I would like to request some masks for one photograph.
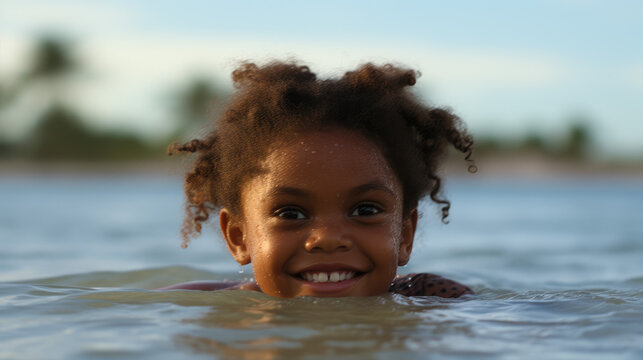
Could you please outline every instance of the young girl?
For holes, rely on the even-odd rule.
[[[418,215],[417,202],[426,195],[441,206],[443,222],[447,219],[450,203],[440,196],[441,180],[436,171],[449,143],[470,158],[473,142],[459,119],[447,110],[423,105],[407,89],[416,82],[416,72],[390,65],[380,66],[366,64],[338,79],[321,80],[305,66],[289,63],[275,62],[261,67],[248,63],[243,64],[231,75],[237,91],[230,105],[207,138],[170,146],[169,152],[197,153],[199,157],[185,179],[186,215],[182,231],[185,248],[192,237],[199,236],[203,224],[218,211],[221,231],[231,254],[241,266],[252,262],[255,282],[249,283],[195,282],[170,286],[162,289],[249,289],[284,298],[303,296],[369,296],[392,292],[407,295],[428,295],[456,297],[472,292],[468,287],[432,274],[413,274],[396,278],[397,267],[407,264],[411,254]],[[471,164],[468,171],[475,172],[475,166]]]

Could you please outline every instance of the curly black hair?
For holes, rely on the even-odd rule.
[[[381,66],[368,63],[344,74],[341,78],[319,79],[308,67],[292,62],[272,62],[263,66],[244,62],[231,74],[236,91],[226,111],[214,121],[214,130],[204,139],[195,139],[183,144],[173,143],[168,149],[168,153],[184,152],[199,154],[193,167],[186,175],[184,187],[186,198],[186,213],[182,231],[183,247],[187,246],[190,239],[199,235],[203,224],[215,210],[225,207],[234,213],[240,213],[241,185],[262,172],[261,164],[275,143],[289,139],[296,133],[339,128],[358,132],[378,145],[402,185],[404,214],[417,207],[419,199],[427,195],[441,206],[443,222],[448,217],[450,202],[441,196],[442,181],[436,172],[449,144],[464,154],[471,173],[477,170],[471,159],[473,140],[466,130],[462,121],[448,109],[424,105],[407,88],[414,85],[418,76],[417,72],[388,64]]]

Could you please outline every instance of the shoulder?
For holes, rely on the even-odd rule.
[[[234,281],[195,281],[189,282],[176,284],[156,289],[157,290],[199,290],[204,291],[227,290],[236,290],[240,289],[245,290],[254,290],[258,291],[258,288],[255,283],[249,283]]]
[[[434,274],[426,273],[417,273],[415,274],[410,274],[397,277],[390,286],[389,291],[395,293],[407,296],[437,296],[447,298],[456,298],[468,294],[473,294],[473,292],[469,287],[449,279]]]

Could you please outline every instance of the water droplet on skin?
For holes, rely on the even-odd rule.
[[[314,154],[317,152],[314,150],[310,152],[313,154]]]

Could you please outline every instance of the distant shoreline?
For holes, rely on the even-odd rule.
[[[480,177],[487,179],[500,178],[511,178],[538,179],[587,177],[600,178],[620,178],[643,179],[643,163],[623,164],[578,162],[559,160],[553,160],[536,156],[508,157],[485,157],[475,162],[479,172],[472,174],[467,172],[468,163],[459,158],[451,158],[441,172],[444,176],[469,178]],[[127,175],[182,177],[189,168],[191,160],[187,157],[164,160],[121,162],[31,162],[12,160],[0,160],[0,177],[29,175],[36,176],[101,176],[114,175],[118,176]]]
[[[467,174],[486,178],[505,178],[510,177],[514,178],[537,179],[590,177],[595,178],[622,178],[643,179],[643,163],[629,163],[625,164],[602,162],[585,162],[566,160],[558,160],[535,155],[537,156],[491,156],[475,161],[478,172],[474,174],[468,174],[467,169],[468,163],[462,160],[452,159],[448,162],[443,172],[447,176],[467,176]]]
[[[0,161],[0,177],[9,176],[41,175],[80,176],[130,175],[182,176],[187,168],[187,162],[182,159],[175,159],[176,161],[159,160],[153,161],[109,162],[39,162],[13,161]]]

